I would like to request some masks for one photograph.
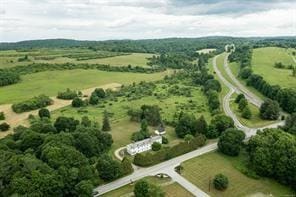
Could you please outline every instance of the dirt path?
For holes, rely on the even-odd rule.
[[[10,124],[11,128],[9,131],[5,132],[0,132],[0,138],[2,138],[9,134],[13,132],[13,128],[19,125],[24,125],[24,126],[28,125],[28,120],[27,122],[28,117],[30,114],[34,115],[38,115],[38,110],[34,110],[29,112],[19,113],[19,114],[12,111],[11,106],[13,104],[3,104],[5,105],[0,105],[0,111],[3,111],[5,115],[6,119],[5,120],[0,122],[6,122]],[[50,111],[53,111],[71,104],[72,100],[66,100],[58,99],[55,97],[51,97],[52,100],[53,98],[54,104],[47,107]],[[109,84],[108,84],[83,90],[81,92],[85,95],[89,96],[94,90],[96,88],[111,89],[115,90],[121,87],[121,84],[117,83],[111,83]]]

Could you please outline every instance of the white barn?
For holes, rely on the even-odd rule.
[[[144,139],[144,140],[133,143],[126,146],[127,152],[131,155],[135,155],[135,154],[150,150],[152,149],[152,144],[155,142],[162,143],[162,137],[160,136],[154,136],[147,139]]]

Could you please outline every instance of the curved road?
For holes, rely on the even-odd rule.
[[[126,176],[114,181],[104,185],[102,185],[94,189],[94,192],[98,192],[97,196],[111,191],[119,188],[123,186],[147,176],[153,176],[162,173],[166,174],[172,178],[172,179],[181,185],[195,196],[203,197],[208,195],[183,177],[174,171],[174,168],[179,165],[183,162],[190,159],[212,151],[217,149],[217,143],[212,143],[201,148],[180,156],[172,159],[153,166],[146,168],[140,168],[136,170],[130,175]],[[261,102],[258,98],[254,97],[252,93],[250,95],[248,91],[243,91],[241,85],[234,86],[224,78],[220,71],[217,67],[216,62],[218,56],[214,56],[213,63],[214,69],[216,73],[219,78],[230,90],[227,94],[223,99],[223,109],[226,115],[230,116],[234,120],[235,126],[239,129],[243,130],[246,134],[247,139],[256,134],[257,129],[274,128],[284,124],[281,122],[259,128],[249,128],[241,124],[235,115],[231,110],[229,103],[231,96],[234,92],[240,93],[244,93],[249,100],[251,102],[255,104]],[[227,67],[227,62],[228,54],[224,61],[224,66]]]

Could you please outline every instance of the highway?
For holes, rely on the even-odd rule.
[[[175,167],[179,165],[183,162],[192,158],[199,156],[217,149],[217,143],[212,143],[201,148],[180,156],[172,159],[153,166],[146,168],[135,168],[134,172],[130,175],[126,176],[114,181],[104,185],[99,186],[93,190],[99,194],[95,196],[98,196],[116,189],[147,176],[153,176],[162,173],[166,174],[181,185],[195,196],[203,197],[208,195],[190,182],[174,171]],[[252,93],[247,90],[239,81],[235,82],[235,86],[225,79],[217,67],[216,62],[218,56],[213,57],[213,64],[214,70],[220,80],[229,88],[229,92],[227,94],[223,99],[223,109],[226,115],[231,117],[234,121],[235,126],[246,133],[246,139],[247,139],[256,134],[257,129],[271,128],[275,128],[285,123],[283,121],[259,128],[249,128],[241,124],[235,114],[231,110],[229,103],[231,96],[234,92],[241,93],[245,94],[246,98],[251,102],[258,106],[262,101]],[[232,80],[233,75],[228,67],[228,53],[224,60],[224,69],[228,68],[227,73]]]

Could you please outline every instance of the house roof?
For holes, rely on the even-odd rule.
[[[128,148],[135,148],[147,145],[147,144],[151,144],[156,141],[162,138],[160,137],[162,136],[152,136],[152,137],[145,139],[141,141],[140,141],[127,145]]]

